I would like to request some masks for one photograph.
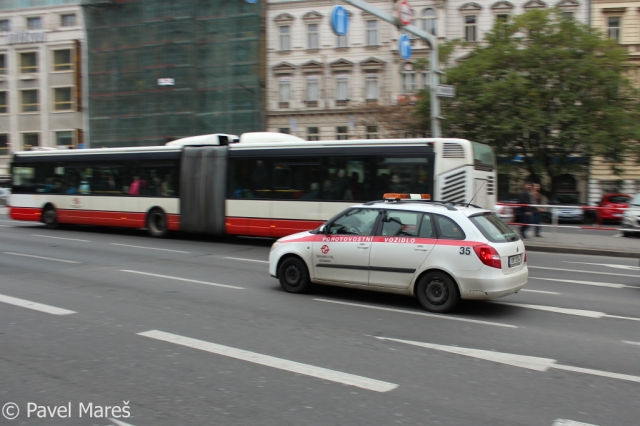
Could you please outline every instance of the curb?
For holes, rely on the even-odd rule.
[[[640,252],[622,251],[614,250],[581,248],[568,246],[554,246],[532,245],[527,245],[525,242],[525,249],[528,251],[532,251],[571,254],[578,254],[600,256],[616,257],[633,258],[640,259]]]

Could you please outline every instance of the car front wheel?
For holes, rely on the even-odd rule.
[[[458,288],[452,279],[447,275],[441,272],[430,272],[421,278],[418,284],[416,294],[419,301],[426,310],[433,312],[442,313],[451,311],[456,307],[460,299]]]
[[[281,286],[286,292],[293,293],[303,293],[308,292],[311,286],[308,270],[305,264],[301,259],[293,257],[289,257],[282,262],[279,268],[278,275]]]

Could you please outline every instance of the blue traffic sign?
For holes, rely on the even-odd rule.
[[[253,4],[255,4],[259,1],[257,0],[245,0],[246,3]]]
[[[342,6],[339,5],[334,7],[331,17],[332,28],[335,34],[339,36],[343,36],[347,33],[349,24],[349,17],[346,9]]]
[[[398,45],[399,53],[402,59],[407,60],[410,58],[412,53],[411,42],[409,38],[406,34],[401,34],[398,40]]]

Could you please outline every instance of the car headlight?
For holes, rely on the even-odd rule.
[[[280,243],[276,241],[276,242],[273,243],[270,249],[270,252],[274,251],[279,245]]]

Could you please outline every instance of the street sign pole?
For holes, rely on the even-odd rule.
[[[402,26],[403,30],[426,40],[429,44],[431,48],[430,54],[431,76],[430,98],[431,114],[431,127],[432,137],[441,137],[440,122],[440,105],[437,93],[437,88],[439,84],[439,69],[438,46],[436,37],[412,25],[403,26],[400,24],[399,19],[393,16],[387,12],[367,3],[365,0],[344,0],[344,2],[356,7],[396,26]]]

